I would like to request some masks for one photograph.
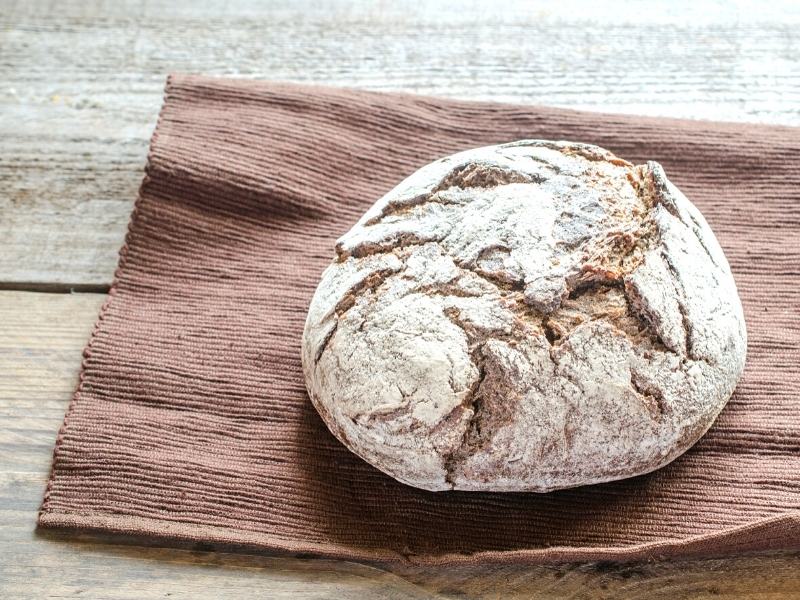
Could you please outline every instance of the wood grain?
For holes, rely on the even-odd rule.
[[[178,71],[405,91],[465,98],[496,100],[659,115],[800,124],[800,4],[786,1],[763,3],[744,1],[727,8],[716,2],[681,1],[646,6],[636,2],[594,3],[571,0],[537,6],[523,0],[506,0],[501,7],[475,0],[454,5],[446,0],[405,0],[397,2],[224,1],[152,3],[69,0],[4,0],[0,5],[0,271],[0,286],[19,289],[101,289],[109,286],[133,198],[141,178],[147,142],[154,125],[166,73]]]
[[[199,595],[223,598],[257,597],[280,598],[496,598],[523,597],[570,598],[646,598],[650,600],[721,597],[757,599],[798,597],[800,590],[800,553],[689,561],[621,565],[598,563],[556,567],[496,566],[480,568],[382,567],[326,560],[306,560],[246,555],[198,547],[174,548],[133,546],[138,540],[62,532],[35,533],[35,519],[50,466],[52,444],[75,385],[81,353],[105,296],[101,294],[54,294],[0,291],[0,493],[0,598],[84,597],[91,598],[193,598]]]

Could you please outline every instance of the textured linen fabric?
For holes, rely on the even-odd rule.
[[[54,463],[39,519],[41,527],[72,528],[368,560],[543,562],[711,555],[800,546],[800,129],[660,119],[257,82],[175,76],[169,79],[142,186],[111,292],[86,351],[80,381],[56,444]],[[598,144],[635,163],[654,158],[706,216],[730,261],[744,305],[750,338],[746,373],[716,424],[694,448],[662,470],[632,479],[545,494],[513,493],[426,492],[399,484],[350,453],[327,430],[306,396],[300,362],[300,342],[306,311],[321,274],[333,256],[333,244],[377,198],[418,167],[454,151],[526,138],[564,139]]]

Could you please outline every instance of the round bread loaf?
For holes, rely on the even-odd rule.
[[[379,200],[336,245],[336,258],[324,273],[309,310],[303,338],[303,365],[309,397],[333,434],[354,453],[399,481],[428,490],[547,491],[641,475],[667,464],[693,445],[708,429],[734,390],[746,360],[746,333],[741,305],[726,258],[702,215],[668,179],[657,162],[635,166],[598,147],[579,143],[528,140],[458,153],[423,167]]]

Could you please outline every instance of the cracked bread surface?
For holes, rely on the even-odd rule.
[[[335,436],[360,457],[401,482],[428,490],[547,491],[641,475],[667,464],[692,446],[708,429],[733,392],[745,364],[746,331],[739,296],[725,256],[701,214],[667,178],[656,162],[635,166],[598,147],[579,143],[526,140],[457,153],[423,167],[379,200],[336,245],[336,256],[325,272],[309,308],[302,344],[304,374],[311,401]]]

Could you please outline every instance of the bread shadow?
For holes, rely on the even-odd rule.
[[[408,557],[416,555],[467,554],[485,551],[510,551],[557,546],[583,546],[600,543],[605,546],[639,537],[658,514],[660,502],[649,503],[648,499],[663,483],[664,473],[647,475],[620,481],[546,493],[470,492],[457,491],[429,492],[400,483],[367,463],[351,452],[330,433],[309,400],[302,411],[302,424],[297,430],[298,446],[308,449],[303,454],[314,459],[298,462],[300,482],[314,501],[304,516],[315,533],[324,537],[326,542],[355,548],[387,550]]]

